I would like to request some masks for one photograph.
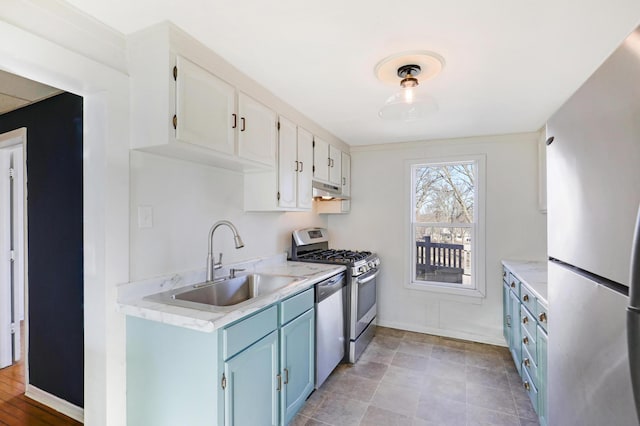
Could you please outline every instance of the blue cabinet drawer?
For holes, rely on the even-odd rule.
[[[252,316],[242,320],[228,327],[223,330],[223,358],[225,361],[260,339],[278,328],[277,306],[273,306]]]
[[[524,388],[528,395],[532,403],[534,411],[538,412],[538,391],[529,374],[527,368],[522,369],[523,375],[522,373],[523,384]]]
[[[519,299],[520,297],[520,282],[516,277],[514,274],[510,273],[508,275],[508,284],[510,288],[515,294]]]
[[[520,297],[522,304],[526,306],[528,310],[532,313],[536,313],[536,308],[537,300],[533,293],[528,289],[526,285],[521,284],[520,291]]]
[[[548,318],[548,310],[538,299],[536,302],[536,311],[535,309],[537,319],[539,324],[545,331],[547,330]]]
[[[522,364],[524,369],[526,369],[529,376],[532,380],[537,389],[539,387],[538,370],[536,359],[536,354],[532,355],[532,354],[528,352],[527,348],[523,344],[522,353]]]
[[[314,288],[312,288],[293,296],[281,302],[280,313],[280,324],[283,325],[287,323],[313,307],[314,303]]]
[[[534,316],[524,305],[521,305],[520,312],[520,320],[521,326],[527,330],[531,336],[536,336],[536,331],[537,323]]]
[[[524,348],[526,348],[529,354],[533,355],[534,359],[536,363],[538,362],[537,357],[537,337],[530,334],[527,328],[522,327],[521,329],[522,333],[522,337],[521,341]]]

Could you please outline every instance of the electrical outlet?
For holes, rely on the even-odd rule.
[[[153,227],[153,210],[152,206],[147,205],[143,206],[142,205],[138,207],[138,227],[141,229],[147,229]]]

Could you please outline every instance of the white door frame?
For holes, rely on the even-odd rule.
[[[12,333],[8,328],[0,327],[0,338],[4,344],[13,342],[13,350],[3,347],[0,351],[0,365],[7,366],[20,359],[21,348],[19,324],[23,315],[25,320],[25,341],[28,342],[27,305],[26,298],[27,274],[26,263],[27,242],[26,173],[26,150],[27,128],[20,128],[0,135],[0,151],[8,155],[1,155],[3,167],[2,174],[11,166],[14,170],[14,180],[17,184],[14,188],[14,198],[20,201],[13,204],[13,214],[14,256],[13,269],[14,273],[13,288],[1,288],[1,296],[3,300],[12,299],[11,303],[12,307],[11,312],[2,312],[2,323],[14,323],[17,329]],[[25,384],[28,383],[28,360],[27,353],[29,344],[25,343]],[[9,238],[6,232],[2,238],[3,247],[8,246]],[[6,208],[0,215],[10,214]],[[0,267],[0,273],[5,273],[4,268]],[[1,255],[8,258],[8,252]],[[9,193],[2,195],[8,197]],[[13,158],[9,155],[13,153]],[[4,191],[0,188],[0,193]]]

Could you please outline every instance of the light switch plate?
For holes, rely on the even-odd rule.
[[[151,228],[153,227],[153,210],[152,206],[146,205],[142,205],[138,207],[138,226],[140,229]]]

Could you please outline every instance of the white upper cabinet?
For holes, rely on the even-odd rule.
[[[263,104],[241,92],[238,95],[238,120],[237,124],[238,132],[238,155],[244,159],[251,160],[270,166],[276,166],[277,121],[277,117],[275,112]]]
[[[298,162],[297,185],[297,207],[303,209],[311,209],[313,202],[312,194],[313,144],[313,135],[309,132],[299,126],[297,132],[298,136],[297,141]]]
[[[297,208],[297,177],[299,166],[297,155],[297,126],[292,122],[283,117],[280,117],[279,139],[278,150],[278,178],[279,206],[285,208]]]
[[[338,186],[342,186],[342,169],[341,164],[342,158],[340,150],[331,145],[329,147],[329,182]]]
[[[275,171],[252,172],[245,175],[245,211],[291,211],[310,210],[313,204],[312,189],[313,135],[287,118],[280,116],[279,118],[277,167]]]
[[[351,195],[351,190],[350,192],[351,184],[351,161],[350,163],[351,158],[349,154],[343,152],[341,155],[341,160],[342,180],[341,185],[342,183],[342,195],[347,197]]]
[[[227,83],[181,56],[177,56],[174,74],[176,81],[176,112],[174,121],[175,129],[175,136],[177,140],[202,146],[217,151],[233,155],[235,146],[234,131],[231,121],[235,114],[235,88]]]
[[[329,180],[329,167],[330,163],[329,152],[329,143],[320,138],[316,137],[314,138],[313,157],[313,176],[316,180],[328,182]]]

